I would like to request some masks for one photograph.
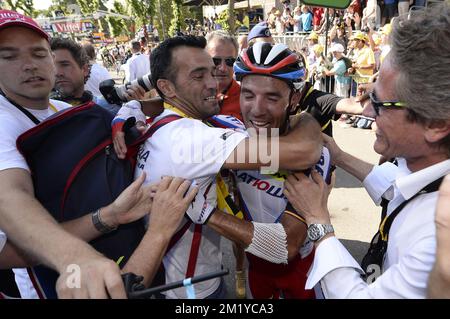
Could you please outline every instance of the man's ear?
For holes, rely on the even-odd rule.
[[[172,98],[176,96],[176,92],[174,84],[169,80],[165,79],[158,79],[157,82],[157,86],[159,90],[163,93],[165,97],[170,98]]]
[[[90,67],[88,63],[87,63],[83,65],[82,68],[84,78],[87,78],[89,74],[90,70]]]
[[[426,124],[425,129],[425,140],[430,143],[435,143],[440,141],[444,139],[445,137],[450,135],[450,120],[433,120]]]
[[[295,115],[296,114],[298,110],[298,106],[300,99],[302,96],[302,90],[298,91],[295,91],[292,95],[290,102],[290,113],[291,115]]]

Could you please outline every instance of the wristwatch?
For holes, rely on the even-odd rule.
[[[315,242],[319,240],[325,236],[326,234],[334,232],[334,227],[330,224],[310,224],[307,231],[307,235],[309,240],[313,242]]]

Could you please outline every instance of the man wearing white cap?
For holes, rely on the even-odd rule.
[[[344,50],[345,52],[343,45],[339,43],[335,43],[331,46],[330,50],[335,58],[332,70],[324,69],[323,73],[327,76],[335,76],[335,94],[341,97],[345,98],[349,96],[349,91],[351,79],[346,72],[348,68],[345,61]]]

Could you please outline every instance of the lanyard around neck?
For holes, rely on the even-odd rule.
[[[176,113],[182,117],[185,118],[192,118],[178,108],[169,104],[170,103],[164,102],[164,108],[172,111]]]

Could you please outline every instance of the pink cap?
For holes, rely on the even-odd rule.
[[[20,26],[28,28],[36,32],[47,40],[49,40],[49,35],[39,26],[37,22],[30,18],[14,11],[8,10],[0,10],[0,30],[1,30],[7,27],[14,26]]]

